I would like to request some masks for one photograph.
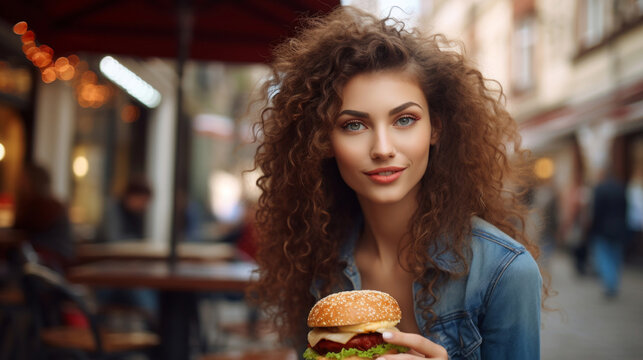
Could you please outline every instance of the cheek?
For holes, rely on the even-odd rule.
[[[431,131],[427,128],[413,133],[413,136],[404,138],[403,141],[398,142],[400,148],[405,155],[414,163],[422,162],[426,165],[429,155],[431,144]]]
[[[409,142],[409,145],[407,145],[407,150],[406,152],[413,160],[418,161],[426,162],[428,160],[430,149],[430,143],[428,139],[420,139],[416,142]]]
[[[356,139],[347,139],[340,136],[336,137],[331,137],[331,146],[333,154],[340,168],[346,166],[350,166],[351,164],[355,164],[359,162],[361,155],[360,147]]]
[[[361,149],[356,143],[355,139],[341,139],[344,141],[332,141],[332,147],[336,163],[341,177],[348,186],[355,189],[359,181],[358,176],[363,167],[364,156]]]
[[[351,156],[352,153],[346,149],[335,149],[335,159],[341,174],[343,178],[346,172],[348,172],[356,167],[358,163],[355,156]]]

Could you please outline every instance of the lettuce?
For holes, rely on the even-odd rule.
[[[330,352],[325,355],[325,358],[335,360],[342,360],[347,357],[352,356],[356,356],[370,359],[383,354],[392,349],[396,349],[400,353],[407,352],[409,349],[405,347],[392,344],[384,343],[363,351],[355,348],[349,349],[343,349],[339,352]],[[304,359],[309,360],[317,360],[317,358],[322,356],[309,347],[306,350],[303,355]]]

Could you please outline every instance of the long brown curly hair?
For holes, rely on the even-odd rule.
[[[255,157],[255,165],[263,172],[257,183],[263,193],[258,202],[257,223],[260,236],[257,256],[259,280],[250,287],[250,293],[275,321],[286,338],[305,340],[305,319],[315,300],[308,289],[313,282],[322,286],[322,296],[341,285],[343,265],[339,258],[339,248],[362,215],[355,193],[343,182],[330,149],[330,134],[342,103],[342,88],[356,74],[388,70],[410,71],[417,79],[426,97],[432,126],[439,130],[439,140],[431,151],[427,170],[422,179],[418,199],[419,206],[412,219],[409,233],[412,240],[404,250],[405,263],[425,290],[418,295],[425,319],[435,321],[431,308],[437,299],[437,288],[451,278],[466,273],[472,216],[478,216],[493,224],[526,246],[534,257],[538,256],[538,248],[526,238],[524,231],[525,208],[518,193],[508,190],[518,188],[521,171],[515,160],[525,160],[528,154],[520,148],[520,139],[515,122],[504,108],[501,88],[485,79],[457,49],[457,44],[440,35],[426,36],[415,30],[406,30],[402,22],[389,18],[381,20],[354,8],[342,7],[323,17],[308,19],[297,35],[275,48],[271,79],[263,87],[266,104],[256,130],[262,140]],[[451,251],[459,266],[444,268],[434,261],[435,252]],[[435,239],[450,239],[447,248],[437,245]]]

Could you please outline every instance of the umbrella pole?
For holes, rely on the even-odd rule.
[[[172,218],[169,261],[170,266],[175,266],[177,261],[177,246],[182,236],[184,226],[185,210],[188,199],[189,164],[190,162],[190,128],[188,119],[186,119],[183,109],[183,79],[185,63],[189,55],[189,51],[192,31],[192,10],[190,4],[190,0],[178,0],[178,42],[176,110],[177,111],[176,128],[176,146],[174,164],[174,176],[173,195]]]

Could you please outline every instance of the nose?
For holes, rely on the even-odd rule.
[[[390,135],[387,131],[387,129],[379,129],[374,132],[374,137],[372,146],[370,154],[372,159],[382,159],[391,158],[395,156],[396,150],[393,142]]]

